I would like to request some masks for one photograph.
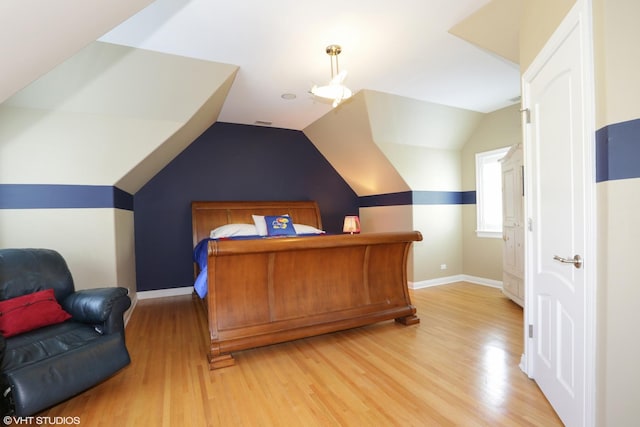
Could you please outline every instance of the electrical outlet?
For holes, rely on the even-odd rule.
[[[441,264],[440,267],[441,270],[446,270],[447,268],[447,264]]]

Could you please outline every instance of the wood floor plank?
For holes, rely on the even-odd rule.
[[[131,366],[94,388],[38,415],[51,417],[79,417],[83,426],[343,426],[562,426],[560,421],[536,385],[517,368],[523,349],[522,309],[503,296],[498,289],[462,283],[411,291],[412,300],[422,321],[419,325],[404,326],[391,321],[360,328],[235,353],[236,366],[209,372],[207,359],[206,320],[198,302],[188,296],[139,301],[126,330],[128,347],[132,358]]]

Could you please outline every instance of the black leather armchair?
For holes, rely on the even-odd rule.
[[[71,397],[103,381],[130,363],[130,357],[125,344],[123,313],[132,305],[127,289],[120,287],[103,288],[75,291],[73,279],[65,261],[59,253],[46,249],[0,249],[0,302],[47,289],[53,289],[55,298],[71,318],[64,322],[42,327],[5,338],[0,335],[0,407],[3,415],[30,416]]]

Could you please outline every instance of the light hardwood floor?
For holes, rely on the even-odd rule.
[[[404,326],[391,321],[341,332],[235,353],[236,366],[209,372],[206,359],[205,318],[191,296],[139,301],[125,332],[133,364],[102,384],[39,415],[51,417],[79,417],[82,426],[444,426],[558,426],[562,425],[538,387],[517,368],[523,348],[522,309],[504,297],[498,289],[465,283],[459,283],[412,291],[412,300],[422,321],[418,325]]]

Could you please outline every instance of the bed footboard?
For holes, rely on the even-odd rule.
[[[234,364],[232,352],[351,328],[391,319],[407,325],[419,323],[415,307],[411,304],[407,283],[407,257],[412,242],[422,240],[421,233],[413,232],[374,233],[249,240],[226,240],[210,241],[208,248],[208,279],[207,312],[210,336],[209,363],[211,370]]]

